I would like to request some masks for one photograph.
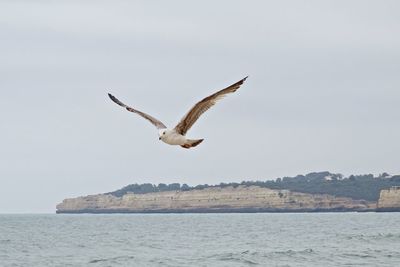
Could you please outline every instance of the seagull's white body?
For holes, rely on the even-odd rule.
[[[174,129],[168,129],[162,122],[151,116],[145,113],[128,106],[121,102],[117,98],[110,94],[108,94],[112,101],[121,106],[125,108],[129,111],[137,114],[150,121],[153,125],[157,127],[158,131],[159,139],[166,143],[170,145],[179,145],[184,148],[189,148],[194,147],[201,143],[204,139],[187,139],[185,136],[186,132],[188,131],[201,115],[211,107],[216,104],[217,101],[222,98],[227,94],[235,92],[243,83],[247,78],[246,76],[245,78],[232,85],[213,94],[205,98],[196,104],[182,119]]]
[[[163,129],[159,130],[159,139],[166,143],[170,145],[183,145],[188,142],[187,141],[188,139],[184,136],[180,134],[173,130],[166,129]]]

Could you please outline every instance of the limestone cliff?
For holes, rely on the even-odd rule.
[[[379,202],[378,200],[377,210],[380,211],[400,211],[400,187],[398,186],[394,186],[396,187],[392,187],[389,189],[381,190],[380,195]]]
[[[304,211],[359,211],[374,210],[376,207],[376,203],[366,201],[328,195],[299,193],[286,190],[275,190],[253,186],[240,186],[236,187],[227,187],[223,188],[217,187],[212,187],[200,190],[178,191],[171,191],[142,194],[129,193],[119,197],[108,194],[103,194],[67,199],[57,206],[57,213],[141,213],[174,212],[274,212],[285,211],[289,212]]]

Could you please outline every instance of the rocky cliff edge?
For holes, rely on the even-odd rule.
[[[66,199],[61,203],[57,205],[57,213],[158,213],[177,212],[181,213],[188,212],[285,212],[316,211],[367,211],[376,209],[376,203],[363,200],[354,200],[350,198],[330,196],[332,195],[298,193],[285,190],[275,190],[253,186],[239,186],[237,187],[212,187],[200,190],[180,191],[171,191],[142,194],[127,193],[121,197],[117,197],[109,194],[102,194]]]

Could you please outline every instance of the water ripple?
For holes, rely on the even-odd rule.
[[[117,262],[122,260],[123,261],[128,261],[135,258],[134,256],[120,256],[116,257],[108,258],[95,259],[88,262],[90,264],[102,262]]]

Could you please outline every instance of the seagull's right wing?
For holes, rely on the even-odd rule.
[[[239,89],[240,87],[248,77],[246,77],[241,80],[224,89],[221,90],[205,98],[192,107],[190,111],[185,115],[174,129],[178,134],[185,135],[186,133],[199,118],[202,114],[210,108],[217,103],[217,101],[224,97],[228,94],[232,93]]]
[[[117,98],[110,94],[108,94],[108,95],[112,101],[121,106],[125,108],[129,111],[137,114],[141,116],[152,123],[158,129],[162,129],[167,128],[162,122],[149,115],[138,110],[136,110],[126,105],[119,100]]]

